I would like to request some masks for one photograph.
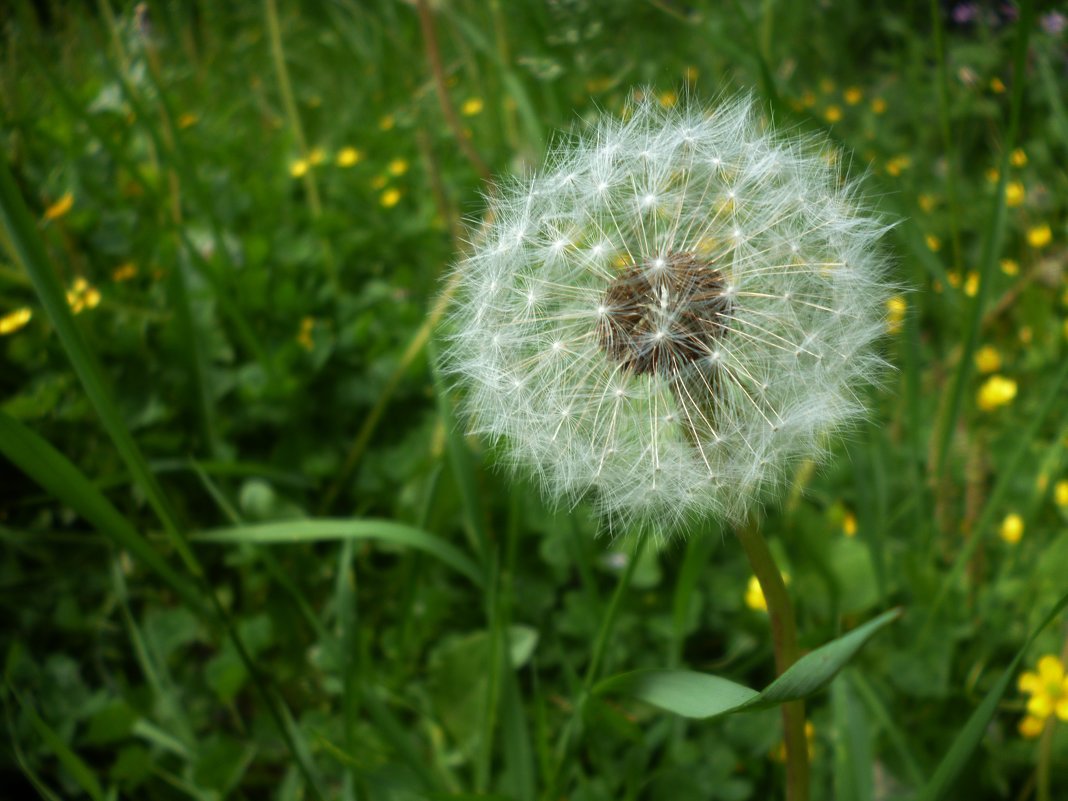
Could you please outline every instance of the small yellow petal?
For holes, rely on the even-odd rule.
[[[755,575],[750,577],[745,593],[744,600],[747,607],[756,611],[767,611],[766,601],[760,583]]]
[[[1020,167],[1025,166],[1028,162],[1028,158],[1024,150],[1017,148],[1012,151],[1010,155],[1010,160],[1013,166]]]
[[[290,174],[293,178],[300,178],[307,174],[309,167],[309,165],[307,161],[303,159],[297,159],[291,163],[289,170]]]
[[[115,268],[112,273],[112,280],[116,282],[121,282],[128,281],[137,275],[137,266],[130,262],[127,262]]]
[[[409,165],[406,159],[398,158],[390,162],[387,167],[389,173],[395,176],[400,176],[407,172]]]
[[[671,90],[669,90],[659,93],[658,98],[660,104],[666,108],[672,108],[677,102],[677,93]]]
[[[845,102],[850,105],[855,105],[861,101],[863,97],[863,91],[858,87],[854,86],[846,89],[843,95]]]
[[[1037,666],[1039,675],[1045,685],[1059,685],[1064,681],[1065,675],[1064,665],[1058,657],[1054,655],[1046,655],[1039,659]]]
[[[1045,727],[1045,720],[1039,718],[1031,715],[1026,715],[1019,723],[1018,730],[1022,737],[1029,739],[1034,739],[1039,737],[1042,733]]]
[[[1017,686],[1020,691],[1027,694],[1033,694],[1041,689],[1042,683],[1038,674],[1032,671],[1026,671],[1018,677]]]
[[[882,114],[886,111],[887,107],[886,101],[881,98],[875,98],[871,103],[871,109],[876,114]]]
[[[907,303],[904,297],[900,296],[894,296],[886,301],[886,325],[888,333],[896,333],[901,330],[903,321],[907,312]]]
[[[991,79],[990,83],[990,87],[993,92],[999,94],[1005,92],[1005,86],[1001,79],[995,76]]]
[[[1049,696],[1044,693],[1037,693],[1031,697],[1027,703],[1026,708],[1029,714],[1042,719],[1048,718],[1053,713],[1053,703]]]
[[[67,214],[73,206],[74,201],[74,197],[71,192],[67,192],[59,199],[45,210],[44,217],[45,221],[51,221],[59,218]]]
[[[1019,271],[1019,263],[1012,259],[1006,258],[1000,260],[1000,268],[1005,275],[1012,276],[1018,275]]]
[[[942,244],[940,238],[932,234],[927,234],[925,237],[925,242],[930,251],[937,252],[941,249]]]
[[[402,194],[397,188],[391,188],[383,192],[380,198],[380,204],[386,208],[390,208],[396,205],[401,198]]]
[[[826,121],[833,123],[840,121],[843,115],[841,108],[836,105],[830,105],[825,110],[823,115]]]
[[[0,317],[0,336],[11,334],[19,330],[28,324],[32,317],[32,310],[27,307],[22,307]]]
[[[964,284],[963,290],[966,296],[973,297],[977,294],[979,285],[979,275],[975,272],[969,272]]]

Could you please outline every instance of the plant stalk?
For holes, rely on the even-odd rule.
[[[770,618],[777,675],[784,673],[800,656],[794,611],[784,581],[764,538],[754,521],[738,529],[738,536],[763,593]],[[809,801],[809,785],[808,744],[804,729],[805,715],[803,701],[794,701],[782,705],[786,759],[787,801]]]

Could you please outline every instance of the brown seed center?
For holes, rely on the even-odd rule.
[[[723,273],[709,262],[692,253],[673,253],[662,258],[626,267],[609,285],[604,293],[598,332],[601,346],[605,353],[624,368],[639,374],[656,372],[666,376],[677,376],[682,369],[716,353],[716,343],[727,333],[733,305]]]

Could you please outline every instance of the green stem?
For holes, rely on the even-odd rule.
[[[783,578],[767,545],[756,524],[752,522],[738,529],[738,536],[763,592],[771,623],[776,670],[779,676],[800,657],[794,611]],[[787,801],[807,801],[809,788],[808,746],[804,728],[804,701],[793,701],[782,706],[786,755]]]

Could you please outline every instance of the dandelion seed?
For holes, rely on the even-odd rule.
[[[550,499],[576,501],[591,494],[610,525],[632,525],[664,535],[697,518],[718,517],[735,522],[786,481],[792,466],[823,451],[827,434],[863,414],[857,387],[875,377],[882,363],[872,345],[886,330],[886,260],[876,243],[887,227],[868,210],[855,185],[822,158],[821,141],[782,138],[770,133],[749,100],[734,100],[710,110],[682,101],[668,109],[649,93],[620,120],[606,118],[553,153],[538,177],[502,184],[491,201],[491,222],[483,242],[457,268],[458,287],[448,315],[443,367],[463,390],[473,430],[499,445],[508,465],[532,469]]]

